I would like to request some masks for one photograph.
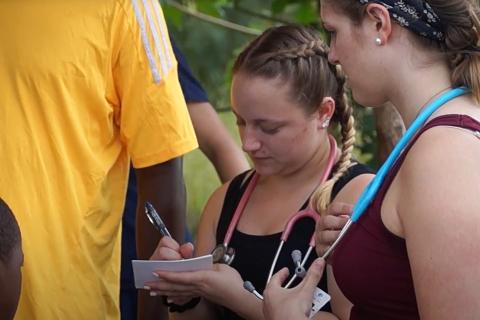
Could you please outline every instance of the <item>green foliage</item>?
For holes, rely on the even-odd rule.
[[[281,13],[285,11],[286,7],[288,6],[290,1],[288,0],[274,0],[273,2],[272,0],[271,10],[273,15],[281,14]]]
[[[170,6],[164,5],[163,8],[162,7],[165,17],[169,17],[167,19],[170,25],[170,29],[180,28],[183,22],[184,14],[178,10]]]
[[[227,5],[229,1],[223,0],[216,1],[206,0],[198,0],[194,2],[197,9],[198,10],[209,15],[217,17],[221,17],[222,8]]]
[[[202,20],[197,17],[184,13],[168,5],[169,0],[162,3],[167,21],[174,39],[185,55],[193,71],[208,92],[212,103],[218,110],[229,111],[229,90],[231,79],[231,67],[235,58],[241,49],[251,40],[253,36],[228,29]],[[317,27],[322,34],[327,35],[321,28],[319,23],[318,0],[212,0],[180,1],[175,2],[202,13],[244,26],[256,29],[260,32],[273,25],[288,23],[295,23]],[[219,183],[212,167],[198,151],[193,155],[187,157],[185,170],[189,193],[189,209],[192,215],[197,215],[203,206],[209,194]],[[376,132],[372,112],[364,108],[356,107],[356,115],[358,134],[356,156],[359,160],[367,163],[375,168],[377,164],[376,157]],[[226,120],[230,130],[236,134],[236,127],[228,120],[232,115],[228,111],[222,119]],[[196,219],[192,219],[192,226],[194,226]]]
[[[315,24],[319,21],[316,3],[314,1],[306,0],[301,0],[299,1],[274,1],[272,4],[272,14],[278,15],[289,16],[293,22],[305,25],[310,25]]]

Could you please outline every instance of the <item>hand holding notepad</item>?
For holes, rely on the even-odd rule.
[[[135,285],[136,288],[140,289],[144,288],[144,284],[147,282],[158,281],[159,279],[153,275],[153,272],[157,270],[179,272],[206,270],[211,270],[213,266],[212,254],[189,259],[175,260],[132,260],[132,265],[134,273]]]
[[[155,271],[162,271],[181,272],[205,270],[211,270],[213,266],[212,254],[188,259],[172,260],[132,260],[132,264],[135,282],[135,287],[139,289],[144,288],[146,282],[158,281],[159,279],[153,275]],[[145,213],[152,225],[159,231],[162,236],[171,238],[171,235],[157,212],[151,203],[147,202],[145,204]],[[173,239],[171,241],[175,242]]]

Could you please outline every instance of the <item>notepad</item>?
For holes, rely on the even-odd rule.
[[[210,254],[189,259],[177,260],[132,260],[132,265],[134,274],[135,286],[138,289],[144,288],[146,282],[157,281],[160,280],[152,274],[156,270],[180,272],[204,270],[211,270],[213,267],[213,262],[212,255]]]

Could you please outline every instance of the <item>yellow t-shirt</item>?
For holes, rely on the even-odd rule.
[[[14,211],[21,228],[25,257],[22,294],[16,319],[26,320],[79,319],[119,319],[119,279],[121,218],[124,202],[130,156],[135,167],[147,167],[181,155],[198,146],[177,78],[176,64],[161,10],[156,0],[17,0],[0,2],[0,194]]]

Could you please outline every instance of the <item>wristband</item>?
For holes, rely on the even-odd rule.
[[[167,306],[170,313],[171,312],[176,312],[181,313],[187,310],[193,309],[193,308],[197,306],[201,299],[201,297],[197,297],[193,298],[189,301],[186,303],[182,305],[175,304],[173,303],[169,303],[166,296],[162,296],[162,300],[163,304]]]

